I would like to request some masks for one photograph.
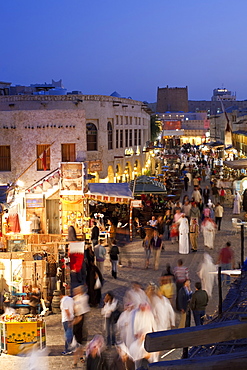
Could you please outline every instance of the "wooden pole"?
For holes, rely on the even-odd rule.
[[[241,267],[243,266],[244,260],[244,224],[241,224]]]
[[[41,158],[36,158],[26,169],[22,172],[14,182],[15,184],[30,168]],[[50,145],[49,144],[45,150],[46,152],[55,142],[54,140]]]
[[[132,201],[130,201],[130,214],[129,218],[130,234],[130,241],[132,241],[133,237],[133,230],[132,217],[133,209],[132,205]]]

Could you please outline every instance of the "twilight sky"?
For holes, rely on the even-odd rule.
[[[188,86],[190,100],[210,100],[214,88],[223,86],[236,93],[238,100],[247,99],[247,49],[246,45],[247,25],[246,19],[247,9],[247,0],[241,0],[154,0],[10,0],[0,0],[1,27],[0,40],[1,49],[0,68],[0,81],[26,85],[46,82],[51,84],[51,79],[58,80],[62,77],[63,83],[68,90],[81,90],[84,94],[109,95],[115,90],[123,96],[139,100],[156,101],[157,87]]]

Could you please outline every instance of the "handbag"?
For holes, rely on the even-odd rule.
[[[98,276],[96,279],[96,281],[94,286],[94,290],[100,289],[102,285],[100,280]]]
[[[116,310],[112,312],[111,317],[114,323],[116,324],[118,320],[120,315],[121,315],[122,312],[118,309],[116,309]]]

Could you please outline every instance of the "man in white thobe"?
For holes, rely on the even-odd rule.
[[[145,304],[140,304],[139,308],[136,312],[134,320],[134,334],[137,339],[140,333],[145,334],[156,331],[157,330],[157,326],[155,321],[154,316],[148,303],[143,303]]]
[[[210,249],[213,249],[214,247],[214,241],[215,237],[216,225],[212,219],[208,217],[205,217],[204,221],[203,221],[201,226],[204,239],[204,245]]]
[[[241,201],[241,197],[238,191],[236,191],[235,194],[234,201],[233,210],[233,214],[240,214]]]
[[[132,282],[131,287],[131,289],[127,290],[123,299],[124,306],[126,304],[132,303],[131,304],[133,305],[134,309],[138,309],[140,304],[147,302],[147,297],[145,293],[141,287],[140,283],[136,282]]]
[[[188,220],[185,216],[185,214],[182,214],[182,217],[178,220],[179,226],[179,253],[182,254],[188,254],[189,252],[189,227]]]
[[[122,342],[124,342],[128,349],[130,346],[135,340],[134,331],[134,320],[136,311],[131,303],[127,303],[124,308],[126,309],[121,313],[121,314],[117,322],[117,329],[119,333]]]

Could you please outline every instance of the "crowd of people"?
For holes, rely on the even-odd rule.
[[[83,261],[79,270],[70,263],[71,296],[61,295],[62,320],[65,334],[65,355],[73,351],[73,368],[80,362],[86,362],[87,370],[126,369],[147,368],[148,364],[159,360],[159,353],[147,353],[144,347],[145,334],[152,332],[168,330],[174,328],[190,327],[192,314],[195,325],[203,325],[207,306],[215,283],[217,267],[209,253],[214,248],[215,234],[221,230],[226,194],[225,189],[213,181],[209,184],[204,181],[211,178],[212,166],[211,158],[201,157],[191,161],[186,153],[182,153],[174,169],[183,176],[184,190],[183,198],[176,202],[162,200],[151,196],[146,198],[145,205],[153,211],[148,223],[142,226],[140,220],[136,218],[134,224],[138,233],[141,237],[144,251],[144,269],[151,268],[151,259],[153,270],[159,270],[161,252],[166,249],[166,243],[170,241],[182,256],[197,251],[199,234],[202,233],[205,252],[197,273],[198,279],[191,288],[190,272],[181,258],[177,260],[177,265],[172,267],[168,263],[157,282],[151,282],[144,287],[139,282],[134,281],[123,297],[123,302],[119,301],[113,292],[109,290],[102,298],[101,291],[104,281],[104,263],[107,255],[111,264],[111,274],[113,279],[117,279],[118,267],[122,265],[121,258],[125,243],[121,244],[116,238],[116,225],[110,222],[108,245],[100,239],[97,223],[92,223],[91,242],[86,247]],[[104,330],[88,342],[88,317],[91,307],[100,308]],[[226,270],[235,267],[234,254],[229,241],[220,252],[216,263]],[[241,199],[237,191],[234,196],[233,214],[240,214]],[[110,364],[106,359],[106,351],[113,346],[117,348],[116,356]],[[69,230],[68,241],[78,240],[73,230]],[[167,189],[171,180],[168,175],[165,179]],[[183,358],[187,357],[188,349],[184,347]],[[131,266],[130,256],[127,254],[128,265]],[[229,285],[229,276],[225,280]]]

